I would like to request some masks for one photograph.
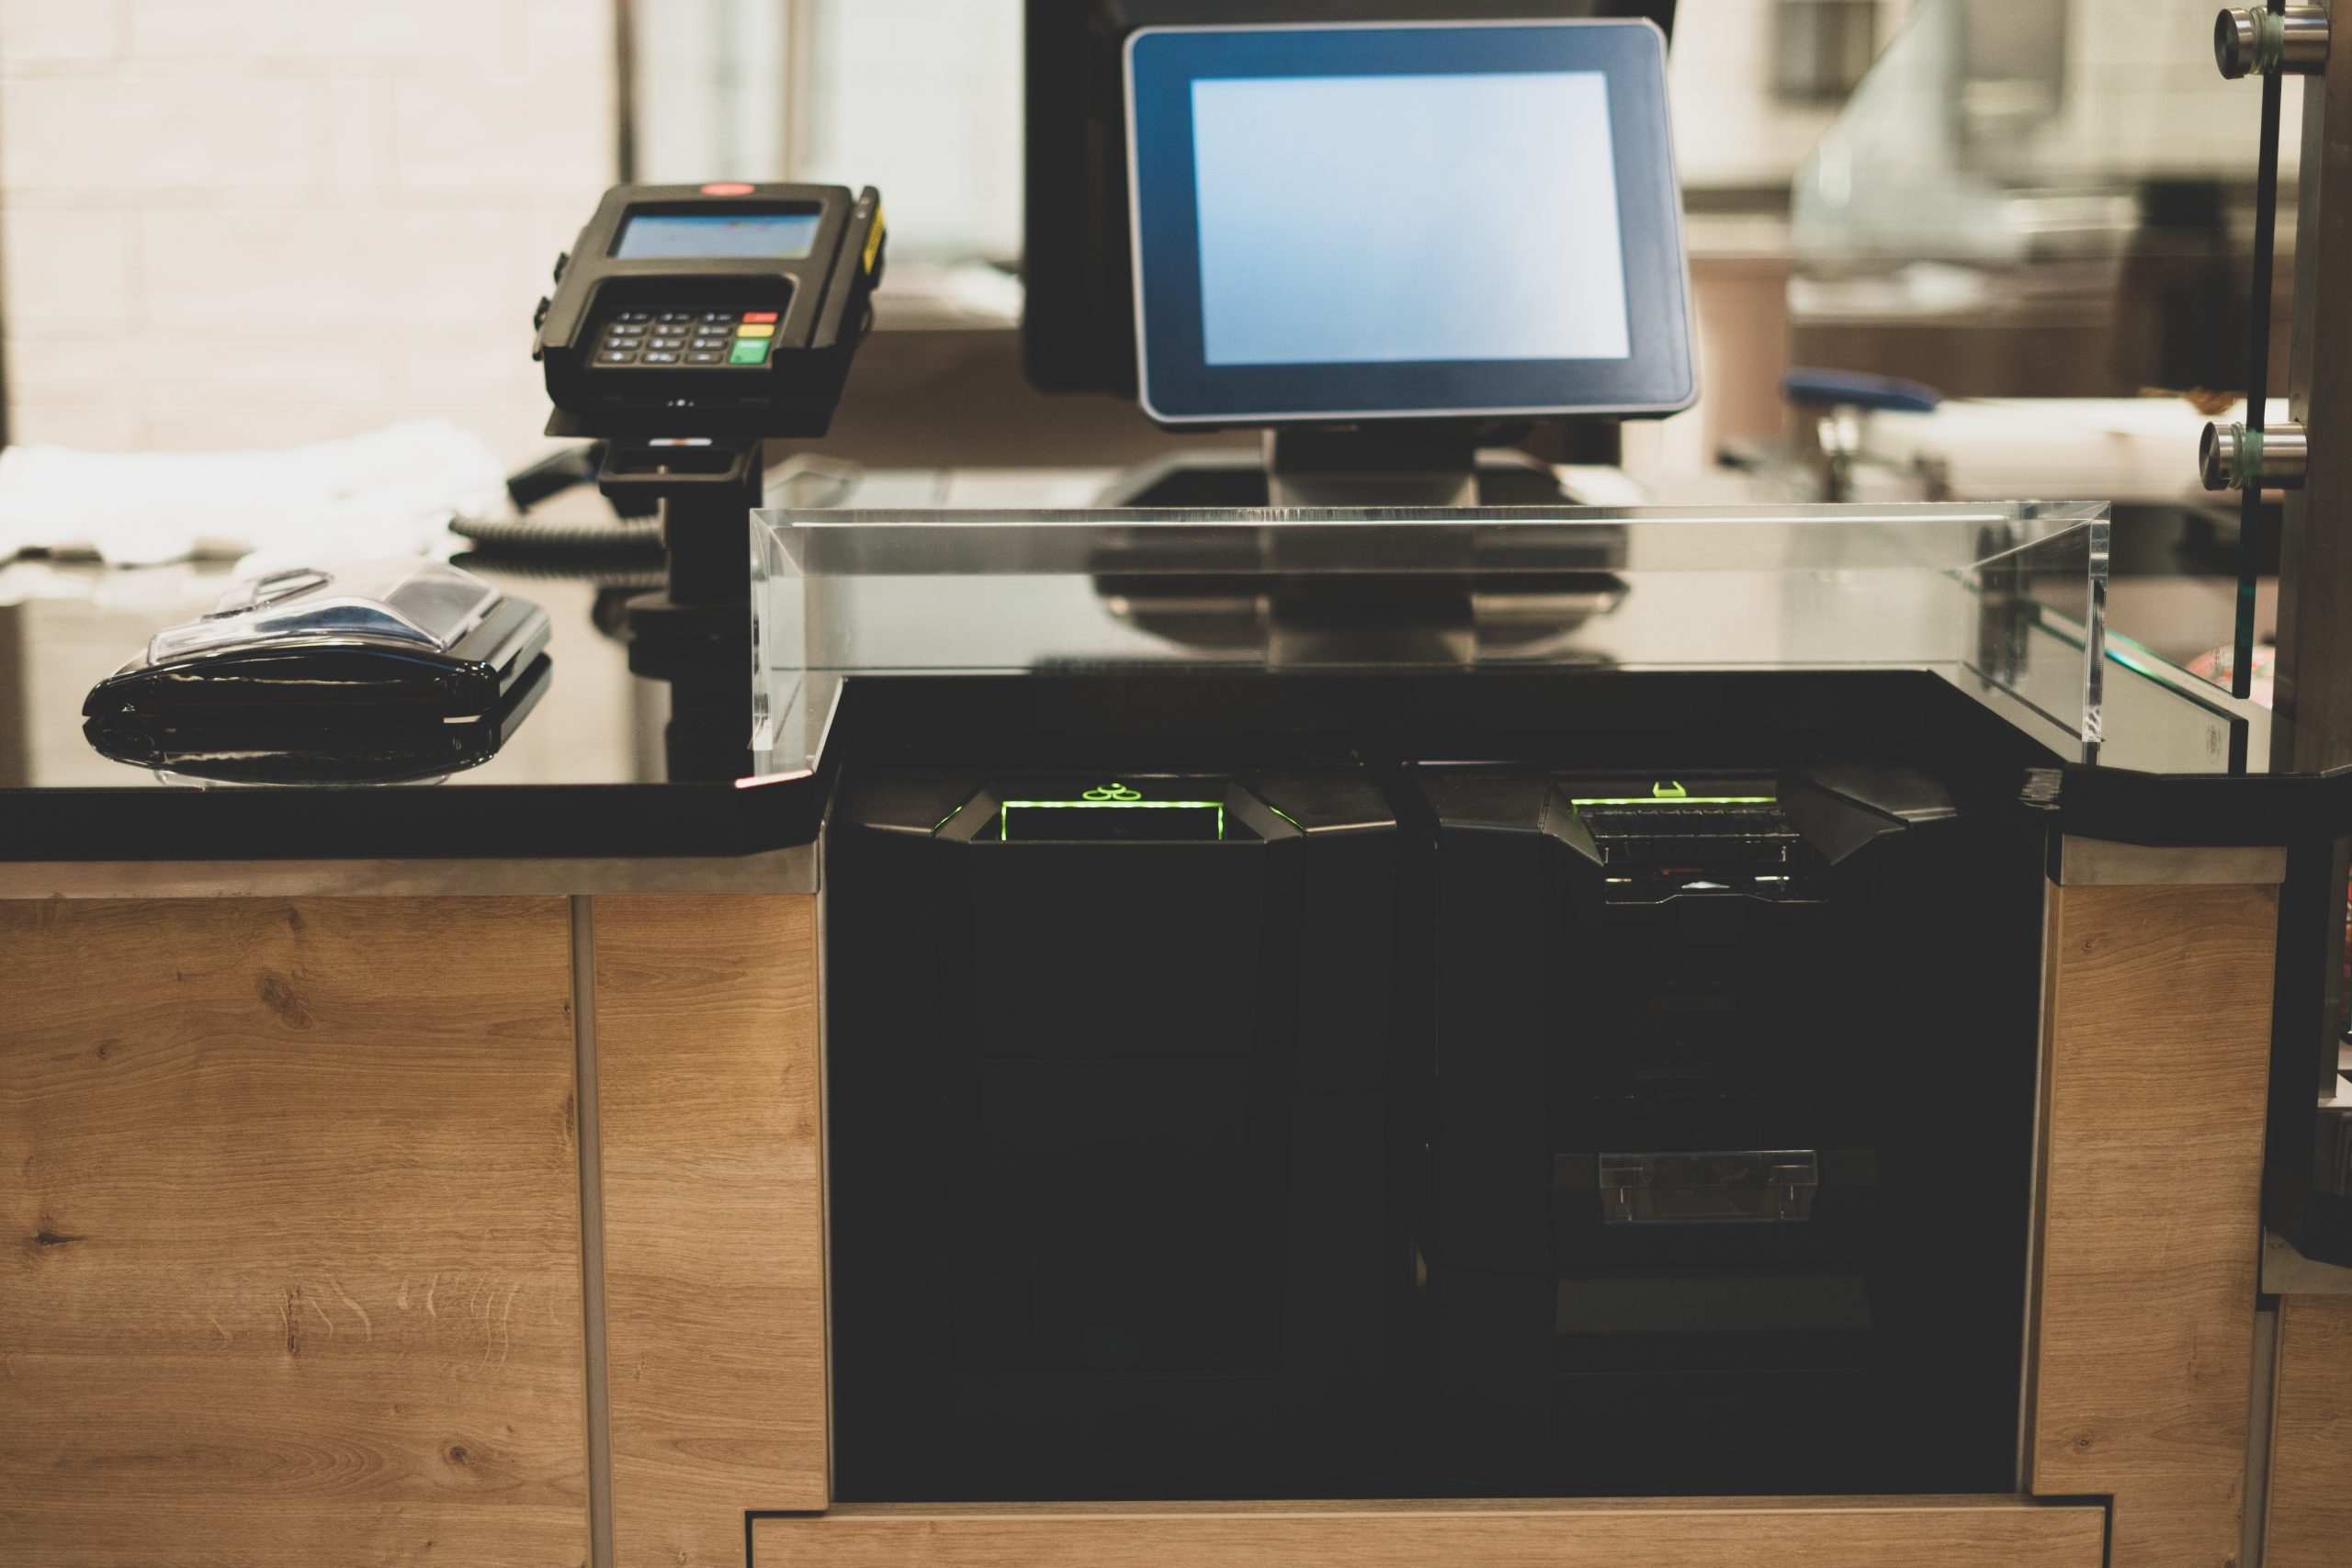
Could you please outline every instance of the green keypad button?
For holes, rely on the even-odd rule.
[[[731,365],[756,365],[763,363],[768,352],[770,340],[759,338],[736,339],[730,350],[728,363]]]

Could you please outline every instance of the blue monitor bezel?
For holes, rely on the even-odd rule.
[[[1687,409],[1696,399],[1688,274],[1667,103],[1664,35],[1647,20],[1579,19],[1474,23],[1327,23],[1157,27],[1139,29],[1126,39],[1127,139],[1140,402],[1159,424],[1267,424],[1402,418],[1497,418],[1586,414],[1656,417]],[[1216,366],[1205,358],[1192,112],[1193,81],[1215,78],[1488,73],[1505,72],[1599,72],[1607,75],[1632,355],[1623,360],[1484,360]]]

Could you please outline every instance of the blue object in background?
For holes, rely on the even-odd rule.
[[[1877,412],[1933,412],[1941,403],[1943,395],[1935,389],[1915,381],[1862,373],[1797,367],[1786,372],[1780,388],[1785,401],[1801,406],[1850,407]]]

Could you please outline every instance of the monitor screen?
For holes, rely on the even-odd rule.
[[[1192,84],[1204,356],[1210,366],[1485,360],[1619,359],[1631,354],[1606,75],[1596,71],[1476,74],[1199,79]]]
[[[819,213],[714,211],[684,213],[632,213],[624,223],[611,254],[619,260],[801,259],[811,254],[821,218]]]
[[[1061,393],[1097,392],[1133,398],[1137,390],[1130,232],[1124,46],[1140,28],[1171,25],[1327,21],[1341,14],[1354,21],[1429,23],[1467,18],[1546,21],[1579,17],[1646,17],[1672,37],[1676,0],[1345,0],[1344,6],[1330,0],[1022,0],[1024,21],[1024,209],[1023,355],[1025,377],[1038,390]]]
[[[1248,423],[1420,417],[1661,413],[1689,405],[1695,388],[1679,207],[1665,108],[1663,38],[1643,22],[1244,25],[1144,28],[1127,45],[1130,167],[1140,391],[1147,412],[1164,423]]]

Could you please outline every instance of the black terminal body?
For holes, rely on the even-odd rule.
[[[1123,46],[1129,35],[1143,27],[1247,24],[1555,19],[1565,17],[1645,17],[1673,37],[1677,0],[1024,0],[1024,276],[1027,302],[1023,323],[1023,369],[1033,387],[1052,393],[1104,392],[1132,399],[1137,391]]]
[[[883,271],[886,231],[879,194],[872,187],[723,182],[698,186],[622,186],[609,190],[571,250],[556,265],[557,292],[539,305],[534,355],[544,363],[552,435],[610,437],[814,437],[825,434],[855,351],[872,322],[871,294]]]

